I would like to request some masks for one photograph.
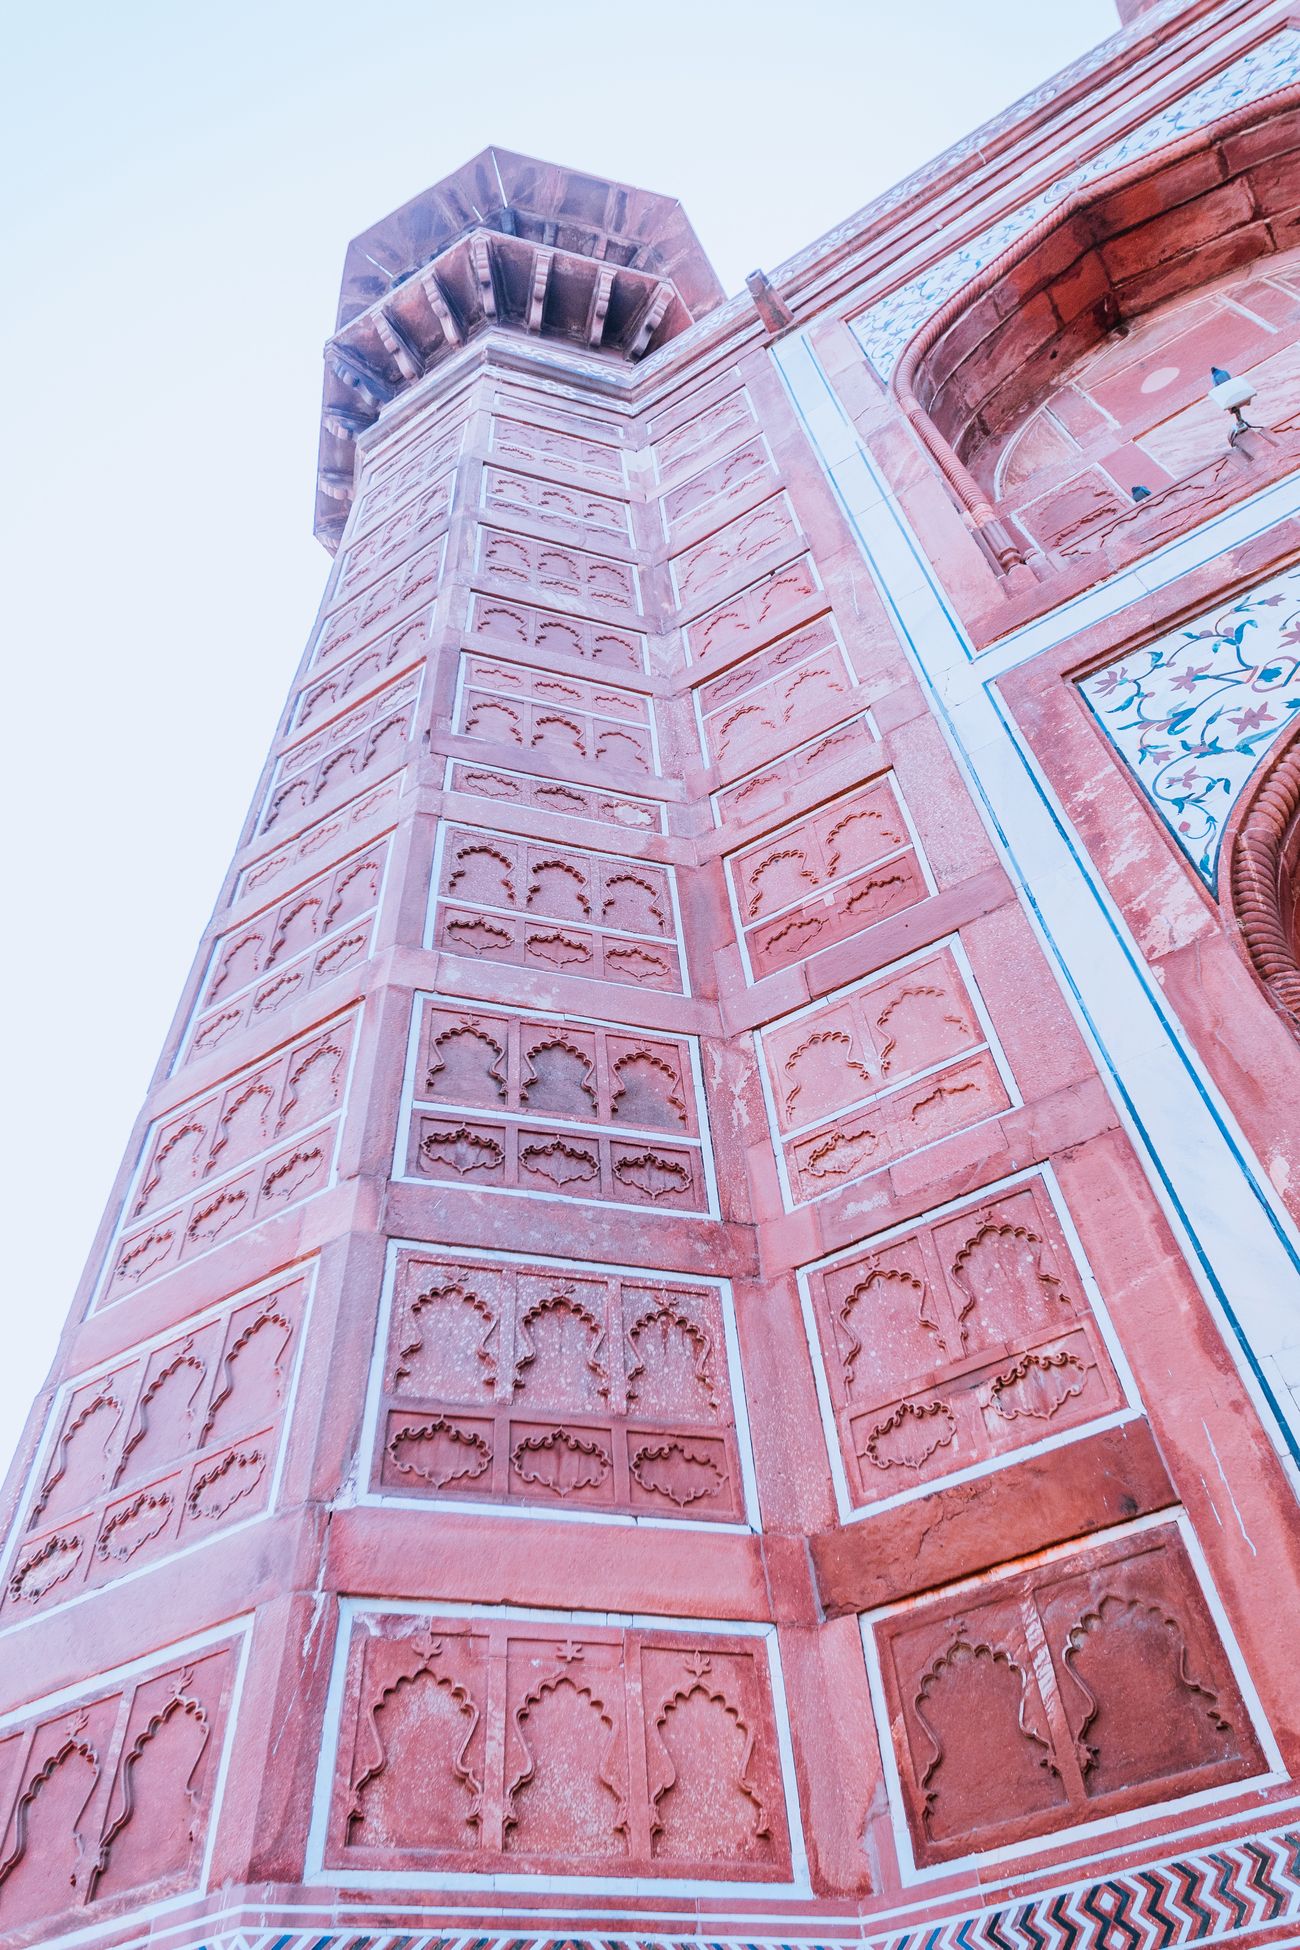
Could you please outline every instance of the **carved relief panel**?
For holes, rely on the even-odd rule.
[[[705,463],[735,446],[738,442],[759,435],[760,426],[748,394],[743,387],[706,406],[669,431],[652,425],[653,448],[660,477],[665,479],[688,471],[693,473]]]
[[[683,634],[688,663],[715,663],[747,653],[799,622],[814,608],[824,606],[817,570],[811,557],[802,554],[709,610],[687,627]]]
[[[745,825],[776,813],[796,799],[798,786],[813,768],[823,773],[854,761],[860,777],[873,758],[878,765],[878,733],[870,711],[856,714],[777,759],[744,774],[735,783],[711,795],[714,824],[720,827],[727,821]]]
[[[961,1210],[810,1269],[805,1285],[811,1333],[834,1416],[850,1504],[859,1507],[999,1457],[1120,1408],[1124,1398],[1080,1274],[1041,1176],[990,1192]]]
[[[886,775],[793,824],[777,830],[726,858],[732,901],[751,979],[758,979],[863,930],[928,895],[930,888],[892,775]]]
[[[481,829],[444,825],[440,832],[429,945],[484,960],[682,992],[683,965],[672,868],[629,858],[527,841]]]
[[[913,956],[877,976],[844,989],[758,1032],[770,1120],[788,1205],[806,1203],[1010,1107],[1010,1079],[990,1044],[956,942]]]
[[[360,494],[352,520],[351,539],[364,535],[441,476],[449,476],[460,453],[464,437],[463,423],[448,428],[435,424],[424,437],[364,465]]]
[[[480,527],[476,570],[486,581],[512,592],[535,594],[541,602],[556,601],[590,605],[598,614],[608,612],[641,613],[637,571],[630,563],[564,544],[541,541],[532,536],[485,526]]]
[[[454,728],[468,736],[520,747],[522,751],[561,764],[575,760],[647,775],[659,774],[659,764],[652,701],[640,693],[607,683],[594,682],[475,655],[461,655]]]
[[[487,513],[506,521],[517,519],[561,536],[581,538],[626,551],[632,541],[627,503],[582,487],[488,465],[483,475],[482,506]]]
[[[236,1671],[237,1648],[228,1641],[195,1649],[183,1662],[124,1678],[109,1690],[107,1677],[88,1697],[43,1713],[32,1710],[0,1728],[0,1927],[7,1943],[38,1942],[99,1920],[109,1900],[134,1894],[152,1900],[198,1886]]]
[[[798,551],[802,538],[794,510],[787,495],[779,492],[755,508],[732,519],[728,524],[669,559],[669,568],[676,600],[691,610],[712,599],[725,587],[752,577],[756,569],[769,562],[791,556]]]
[[[793,1868],[769,1668],[768,1636],[622,1625],[576,1615],[505,1619],[485,1610],[447,1618],[366,1611],[354,1623],[347,1656],[325,1865],[349,1876],[399,1868],[414,1875],[521,1873],[632,1879],[688,1876],[730,1882],[789,1882]]]
[[[624,480],[623,454],[614,445],[501,413],[494,413],[492,420],[491,446],[494,453],[547,467],[557,465],[580,478],[588,476],[603,483],[622,485]]]
[[[707,761],[726,778],[733,778],[807,738],[811,732],[844,716],[858,685],[829,615],[742,660],[723,674],[698,685],[693,692]]]
[[[256,912],[216,940],[181,1062],[208,1055],[229,1037],[261,1021],[367,956],[388,854],[388,836],[346,859],[336,868],[305,883],[277,905]]]
[[[331,594],[331,607],[349,598],[418,549],[446,531],[455,475],[447,473],[398,507],[361,538],[351,541],[341,553]]]
[[[676,546],[694,533],[723,523],[735,508],[772,490],[777,484],[776,470],[765,439],[757,434],[677,486],[669,487],[662,495],[660,505],[665,536]]]
[[[510,805],[531,807],[548,815],[586,819],[632,831],[665,832],[665,808],[657,802],[628,794],[590,788],[502,769],[449,760],[445,779],[446,789]]]
[[[492,1010],[418,997],[411,1112],[405,1150],[407,1174],[477,1190],[503,1189],[551,1198],[598,1199],[668,1211],[706,1212],[710,1202],[692,1038],[643,1033],[599,1022]]]
[[[396,626],[363,650],[339,663],[327,676],[310,678],[301,690],[293,722],[294,732],[317,726],[346,706],[348,699],[363,696],[399,664],[407,667],[424,657],[428,649],[428,617],[422,613]]]
[[[644,671],[647,666],[646,638],[639,632],[516,601],[475,593],[472,597],[467,632],[478,641],[538,651],[545,660],[557,655],[596,663],[614,669]]]
[[[360,647],[381,631],[404,621],[415,609],[429,606],[435,596],[442,571],[446,539],[444,534],[418,550],[408,561],[388,571],[360,593],[333,607],[320,626],[311,660],[313,665],[321,665],[343,653]]]
[[[413,727],[423,672],[416,670],[399,677],[363,704],[285,753],[274,770],[259,828],[261,834],[293,823],[322,802],[333,802],[361,781],[403,764]]]
[[[746,1503],[732,1397],[729,1298],[715,1285],[668,1275],[614,1271],[566,1261],[466,1256],[398,1248],[387,1316],[372,1485],[380,1493],[529,1505],[553,1513],[581,1510],[673,1521],[746,1522]]]
[[[339,1122],[349,1070],[357,1016],[355,1008],[314,1029],[153,1123],[145,1137],[142,1162],[126,1200],[115,1239],[108,1254],[100,1304],[112,1303],[251,1226],[328,1187],[332,1178]]]
[[[355,797],[258,858],[239,874],[231,898],[231,904],[256,895],[264,896],[356,846],[359,838],[391,817],[400,791],[400,778],[394,775]]]
[[[285,1405],[294,1375],[309,1289],[307,1276],[297,1275],[195,1320],[183,1334],[122,1355],[112,1368],[61,1390],[6,1564],[0,1621],[10,1626],[267,1510],[272,1497]]]
[[[1178,1529],[1168,1523],[1085,1551],[1072,1550],[1028,1570],[985,1577],[981,1586],[917,1604],[875,1623],[874,1633],[912,1848],[918,1865],[935,1864],[1245,1778],[1265,1770],[1261,1746]]]

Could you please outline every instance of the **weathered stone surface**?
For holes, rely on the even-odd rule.
[[[1274,1834],[1300,1746],[1292,1625],[1300,1595],[1296,1510],[1251,1378],[1137,1148],[1131,1087],[1151,1051],[1105,1047],[1046,935],[1031,824],[999,830],[951,742],[981,672],[930,689],[915,646],[958,616],[975,645],[1009,644],[996,692],[1177,1020],[1283,1197],[1299,1212],[1296,762],[1271,713],[1300,702],[1290,613],[1248,603],[1298,537],[1284,522],[1106,609],[1112,574],[1294,468],[1300,335],[1295,108],[1266,67],[1232,96],[1230,126],[1153,141],[1066,211],[1014,230],[1019,207],[1140,114],[1213,118],[1212,78],[1242,56],[1233,22],[1199,6],[1135,26],[1136,48],[1017,109],[931,177],[727,305],[677,204],[492,150],[354,243],[327,363],[319,525],[336,561],[267,764],[11,1484],[0,1590],[0,1932],[20,1949],[68,1937],[274,1944],[563,1938],[940,1942],[970,1950],[1004,1880],[1026,1918],[1068,1899],[1080,1950],[1115,1950],[1114,1887],[1157,1934],[1184,1895],[1226,1940],[1300,1915],[1296,1852]],[[1226,823],[1227,879],[1197,878],[1081,698],[1075,678],[1204,613],[1261,653],[1254,701],[1208,725],[1190,763],[1267,746]],[[1024,247],[981,260],[882,389],[848,323],[913,274],[918,243],[998,220]],[[772,355],[803,330],[865,448],[830,489],[852,434],[800,418]],[[1239,442],[1203,394],[1213,365],[1250,373],[1259,401]],[[886,490],[910,521],[921,553],[858,546]],[[1219,1851],[1266,1824],[1227,1896]],[[1176,689],[1151,732],[1179,736]],[[1007,632],[1048,616],[1027,654]],[[909,602],[936,599],[909,644]]]

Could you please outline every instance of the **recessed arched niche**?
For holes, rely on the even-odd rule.
[[[1104,571],[1300,464],[1300,91],[1289,90],[1080,190],[984,271],[928,323],[904,354],[894,382],[905,410],[980,527],[995,523],[999,567],[1030,560],[1058,569],[1089,562]],[[1253,385],[1245,432],[1209,394],[1216,369]]]

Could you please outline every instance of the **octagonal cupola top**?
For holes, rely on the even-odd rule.
[[[328,548],[336,545],[351,501],[355,438],[390,401],[489,325],[550,338],[621,361],[637,361],[718,305],[724,294],[679,201],[492,147],[352,240],[346,252],[335,333],[326,344],[316,530]]]

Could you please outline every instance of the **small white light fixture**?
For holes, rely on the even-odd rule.
[[[1209,401],[1230,413],[1235,421],[1229,436],[1229,446],[1234,445],[1239,438],[1251,425],[1244,417],[1244,409],[1255,398],[1255,389],[1247,379],[1233,376],[1224,369],[1214,367],[1211,371],[1212,385],[1208,395]]]

